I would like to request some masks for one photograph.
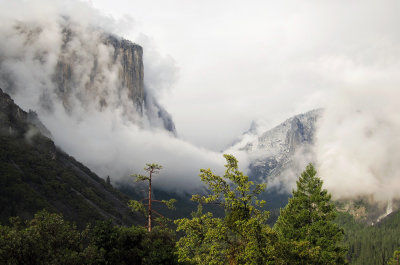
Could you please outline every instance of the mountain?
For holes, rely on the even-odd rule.
[[[314,161],[312,146],[314,142],[317,121],[322,114],[322,109],[317,109],[290,118],[273,128],[266,130],[254,123],[248,131],[244,133],[240,139],[229,148],[226,152],[244,152],[249,160],[249,176],[257,182],[267,182],[268,185],[267,190],[263,198],[267,200],[267,204],[271,210],[285,206],[290,193],[299,175],[304,169],[306,164]],[[275,215],[280,214],[275,209]]]
[[[233,151],[231,150],[245,152],[249,160],[249,176],[257,182],[266,182],[268,186],[266,191],[261,197],[267,201],[267,205],[272,213],[271,217],[276,218],[279,213],[278,209],[285,206],[297,179],[308,163],[316,163],[316,157],[313,150],[318,121],[323,114],[323,109],[317,109],[291,117],[282,123],[271,129],[266,130],[254,123],[248,131],[244,133],[240,139],[231,147],[226,152]],[[339,199],[336,200],[337,210],[342,213],[348,213],[353,216],[357,222],[373,225],[378,223],[393,211],[396,212],[400,207],[400,200],[392,200],[387,203],[374,201],[372,196],[358,196],[353,198]]]
[[[143,48],[139,45],[110,33],[103,29],[90,25],[85,25],[66,16],[61,16],[47,24],[37,22],[13,21],[8,29],[10,35],[18,44],[5,41],[0,45],[0,86],[26,109],[33,109],[40,114],[47,113],[53,113],[60,104],[69,115],[75,115],[79,116],[91,109],[98,111],[118,111],[125,120],[132,122],[142,127],[163,128],[176,135],[175,126],[171,116],[159,103],[153,92],[146,87],[144,78],[145,74],[143,62]]]
[[[316,122],[322,113],[322,109],[317,109],[292,117],[275,127],[262,133],[251,140],[237,144],[234,148],[244,151],[252,158],[250,165],[251,175],[262,180],[272,180],[280,175],[285,171],[296,166],[295,161],[296,157],[300,154],[305,155],[309,155],[314,141],[314,137],[316,129]],[[249,132],[256,131],[254,128]]]
[[[88,63],[81,61],[88,58],[81,58],[75,54],[76,46],[71,45],[75,38],[79,38],[75,32],[68,27],[64,27],[62,31],[62,47],[57,61],[55,73],[53,75],[53,80],[56,86],[57,93],[68,110],[72,107],[70,101],[76,91],[77,87],[81,87],[80,82],[88,93],[92,93],[93,99],[100,108],[108,106],[110,101],[106,91],[99,90],[98,82],[100,81],[104,66],[99,62],[101,55],[97,52],[92,54],[93,57],[89,59],[93,60],[88,78],[83,77],[77,67],[79,63]],[[144,77],[143,56],[143,51],[142,47],[127,40],[108,34],[103,34],[99,38],[100,44],[112,50],[110,61],[112,67],[116,67],[116,72],[118,76],[117,80],[114,85],[120,95],[126,94],[136,108],[137,111],[142,114],[144,110],[144,86],[143,81]],[[117,102],[123,104],[122,98],[119,98]]]
[[[74,139],[74,134],[86,120],[93,122],[90,127],[94,135],[105,128],[110,129],[103,139],[94,145],[98,146],[113,137],[115,131],[163,131],[168,131],[167,135],[177,135],[173,119],[157,100],[154,83],[145,82],[145,72],[143,58],[143,48],[139,45],[110,33],[104,28],[91,23],[86,23],[74,16],[58,15],[54,18],[40,20],[25,18],[11,20],[2,26],[2,30],[8,32],[0,45],[0,74],[1,100],[1,156],[0,160],[2,176],[0,221],[5,221],[10,215],[18,215],[28,219],[39,209],[46,208],[63,213],[68,218],[82,224],[87,221],[110,218],[116,223],[129,224],[136,222],[137,216],[131,214],[126,205],[128,198],[117,191],[85,166],[61,150],[57,145],[61,145],[72,154],[78,157],[80,147],[67,149],[70,142],[86,141],[85,137]],[[102,175],[104,179],[110,174],[112,181],[126,175],[127,170],[118,171],[113,168]],[[97,173],[103,164],[99,161],[99,166],[91,166]],[[21,109],[33,109],[26,112]],[[52,139],[57,139],[58,143],[54,143]],[[93,116],[100,117],[97,121]],[[77,125],[77,129],[70,125]]]
[[[128,197],[119,192],[79,162],[58,148],[53,141],[42,133],[48,134],[48,131],[35,114],[31,112],[27,113],[15,104],[11,97],[0,89],[0,222],[5,224],[10,216],[19,216],[25,219],[29,219],[39,210],[45,208],[50,211],[62,213],[66,219],[76,222],[80,227],[84,227],[87,223],[97,220],[111,219],[114,223],[128,225],[140,222],[140,217],[132,213],[127,206]]]

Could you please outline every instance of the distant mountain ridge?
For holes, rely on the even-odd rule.
[[[266,192],[262,197],[267,200],[267,205],[273,212],[272,218],[280,213],[274,210],[285,206],[298,178],[308,163],[317,163],[317,158],[314,151],[318,123],[323,114],[323,109],[316,109],[305,113],[294,116],[274,127],[267,130],[263,130],[253,123],[250,128],[229,150],[234,150],[244,152],[247,154],[249,160],[248,167],[249,170],[248,175],[257,182],[266,182],[268,186]],[[362,197],[355,197],[351,199],[339,199],[335,201],[338,211],[351,214],[357,221],[369,224],[374,224],[378,223],[392,211],[392,206],[395,211],[400,208],[400,204],[399,200],[394,200],[388,205],[375,202],[368,196]]]
[[[11,215],[29,219],[39,210],[45,208],[51,211],[62,213],[66,219],[77,222],[82,227],[91,222],[98,220],[111,219],[114,223],[128,225],[139,222],[141,217],[131,212],[127,205],[128,198],[76,160],[56,147],[53,141],[41,133],[40,129],[46,129],[31,123],[32,115],[19,108],[10,97],[0,89],[0,222],[5,223]],[[41,121],[35,116],[36,124]]]
[[[277,186],[280,178],[284,177],[282,174],[289,171],[295,172],[296,171],[300,172],[305,168],[302,163],[298,164],[297,157],[301,155],[305,157],[310,161],[301,161],[304,162],[313,162],[312,145],[314,144],[317,122],[324,110],[320,109],[316,109],[290,118],[273,128],[260,133],[256,125],[254,123],[251,129],[243,135],[242,139],[232,146],[229,150],[235,150],[245,152],[249,158],[249,175],[260,181],[265,181],[277,188],[283,188]]]

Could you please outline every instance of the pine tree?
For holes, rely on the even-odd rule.
[[[153,163],[147,163],[144,170],[150,174],[148,176],[144,175],[136,174],[130,176],[134,177],[136,182],[144,182],[142,181],[148,182],[148,196],[139,201],[133,200],[129,200],[128,206],[134,211],[138,211],[144,214],[147,218],[147,226],[148,232],[152,232],[153,214],[154,213],[162,219],[166,219],[164,216],[153,209],[152,204],[153,202],[161,203],[165,205],[170,209],[175,209],[174,204],[176,201],[176,199],[164,200],[158,200],[152,199],[152,177],[156,174],[162,169],[161,165]],[[144,201],[148,202],[146,204],[142,203]],[[161,224],[160,220],[157,221]],[[147,207],[147,210],[144,208]]]
[[[289,199],[289,203],[285,208],[281,210],[281,214],[274,228],[277,232],[280,240],[280,255],[285,264],[346,264],[345,257],[346,249],[341,244],[344,233],[338,225],[333,222],[336,216],[336,212],[335,207],[331,201],[331,197],[325,189],[322,188],[323,181],[316,176],[316,172],[312,164],[309,164],[297,182],[297,189],[293,191],[293,197]]]

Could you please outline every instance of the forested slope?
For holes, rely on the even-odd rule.
[[[57,148],[52,140],[43,135],[35,125],[29,121],[29,114],[18,107],[9,96],[0,90],[0,222],[5,224],[10,216],[20,216],[25,219],[30,219],[39,210],[44,208],[54,212],[62,213],[67,220],[76,221],[80,226],[84,226],[88,223],[97,220],[111,219],[117,224],[129,224],[136,223],[139,217],[133,214],[127,206],[128,198],[116,190],[110,185],[72,157]]]

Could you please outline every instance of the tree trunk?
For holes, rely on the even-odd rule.
[[[151,194],[151,184],[152,172],[150,172],[149,181],[149,194],[148,211],[148,231],[151,232],[152,228],[152,214],[151,201],[152,203]]]

